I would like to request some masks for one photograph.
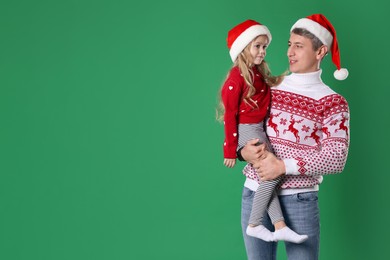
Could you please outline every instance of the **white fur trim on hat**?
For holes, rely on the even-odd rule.
[[[328,30],[318,23],[310,19],[306,18],[302,18],[297,21],[292,27],[290,31],[291,31],[296,28],[302,28],[307,30],[313,34],[322,41],[322,43],[330,48],[332,44],[333,38],[331,34]]]
[[[349,73],[347,69],[345,68],[341,68],[340,70],[336,70],[334,73],[334,77],[338,80],[344,80],[348,77]]]
[[[237,38],[233,43],[230,49],[229,53],[233,62],[235,61],[237,57],[251,41],[260,35],[266,35],[268,38],[268,45],[269,45],[272,39],[272,37],[269,30],[268,29],[265,25],[253,25],[247,29],[237,37]]]

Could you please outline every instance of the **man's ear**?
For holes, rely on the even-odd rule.
[[[326,45],[322,45],[317,51],[317,58],[318,60],[322,60],[328,52],[328,47]]]

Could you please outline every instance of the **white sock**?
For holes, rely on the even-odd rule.
[[[307,240],[309,236],[305,235],[300,235],[295,232],[288,227],[287,226],[279,230],[276,230],[273,234],[274,239],[277,241],[281,240],[294,243],[301,243]]]
[[[247,227],[246,232],[247,235],[261,239],[267,242],[274,241],[273,235],[266,227],[262,225],[260,225],[253,227],[249,226]]]

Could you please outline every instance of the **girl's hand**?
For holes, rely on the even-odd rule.
[[[226,159],[225,157],[224,161],[224,165],[229,168],[233,168],[235,166],[236,160],[237,159]]]

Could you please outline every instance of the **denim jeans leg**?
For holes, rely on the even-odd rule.
[[[276,254],[277,244],[273,242],[266,242],[260,239],[255,238],[247,235],[246,233],[246,229],[248,225],[252,207],[253,200],[255,192],[245,187],[244,186],[242,197],[241,222],[244,241],[247,254],[248,260],[276,260]],[[271,231],[273,231],[273,226],[269,217],[267,213],[262,219],[262,223]]]
[[[285,243],[287,255],[289,260],[317,260],[319,256],[320,230],[320,216],[318,204],[318,192],[308,192],[304,193],[301,193],[290,195],[279,196],[281,205],[287,226],[299,234],[305,234],[309,236],[308,240],[301,244]]]

